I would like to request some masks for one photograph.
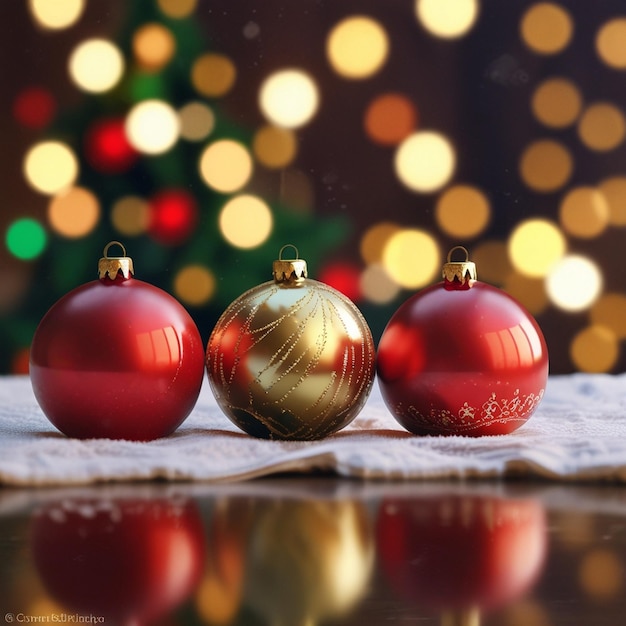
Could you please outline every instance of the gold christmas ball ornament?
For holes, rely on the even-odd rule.
[[[375,349],[370,329],[359,310],[348,298],[328,285],[307,277],[307,266],[293,245],[283,246],[273,266],[273,280],[250,289],[234,301],[220,317],[209,340],[206,357],[207,375],[218,404],[231,421],[248,434],[261,438],[292,440],[310,440],[323,438],[347,426],[362,409],[370,393],[375,373]],[[294,248],[296,259],[282,259],[285,248]]]

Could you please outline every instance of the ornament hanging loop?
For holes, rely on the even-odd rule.
[[[279,251],[279,258],[273,262],[273,275],[275,283],[287,287],[292,287],[301,285],[307,277],[307,265],[305,259],[300,259],[297,247],[292,244],[285,244]],[[295,258],[291,259],[283,259],[283,252],[288,248],[292,248],[295,252]]]
[[[473,262],[469,261],[469,251],[464,247],[459,245],[454,247],[448,252],[447,261],[443,266],[442,270],[442,274],[446,288],[451,289],[469,289],[477,279],[476,266]],[[465,254],[465,259],[462,261],[452,261],[452,255],[459,250]]]
[[[125,280],[134,274],[134,270],[132,258],[126,256],[126,250],[124,245],[117,241],[111,241],[105,247],[103,251],[103,256],[98,263],[98,273],[100,279],[106,279],[115,280],[120,272]],[[108,256],[109,249],[115,245],[119,246],[122,251],[122,256],[114,257]]]

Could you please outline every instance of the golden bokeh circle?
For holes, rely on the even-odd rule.
[[[552,2],[537,2],[529,7],[522,17],[520,25],[520,31],[522,39],[529,48],[538,54],[549,55],[558,53],[567,47],[572,37],[574,28],[572,19],[568,11],[560,5]]]
[[[137,196],[124,196],[116,201],[113,205],[111,209],[110,219],[115,229],[120,233],[127,236],[136,236],[146,232],[150,219],[150,210],[148,202],[144,199]]]
[[[164,14],[171,18],[180,19],[188,17],[195,11],[198,0],[157,0],[158,7]]]
[[[402,94],[390,92],[381,94],[374,98],[367,107],[364,117],[364,126],[366,134],[372,141],[384,145],[396,145],[414,131],[417,125],[418,115],[416,107],[408,97]]]
[[[484,240],[470,250],[470,260],[476,264],[478,279],[489,283],[498,284],[503,284],[513,270],[513,267],[510,260],[506,243],[502,241],[490,240]]]
[[[186,266],[177,273],[174,280],[174,292],[177,297],[187,305],[198,306],[205,304],[209,301],[215,292],[216,284],[216,280],[214,275],[206,266],[193,264]]]
[[[603,285],[603,277],[597,264],[590,258],[577,254],[564,255],[550,267],[545,281],[546,291],[551,302],[560,309],[571,312],[579,312],[590,308],[602,293]]]
[[[282,128],[270,125],[266,125],[261,128],[255,133],[252,145],[254,154],[259,162],[268,168],[275,169],[283,168],[289,165],[295,157],[297,152],[297,140],[295,134],[290,129]]]
[[[558,141],[550,139],[532,141],[523,152],[521,157],[519,166],[521,178],[528,187],[539,192],[549,192],[558,190],[566,184],[571,177],[574,165],[572,156],[568,149]]]
[[[522,274],[534,278],[541,278],[546,276],[554,264],[562,258],[566,250],[566,241],[563,234],[556,224],[548,220],[540,218],[535,218],[521,221],[514,229],[508,241],[508,251],[511,262],[515,269]]]
[[[362,79],[370,77],[380,70],[387,58],[389,50],[389,43],[386,31],[378,21],[366,15],[356,15],[344,18],[331,29],[326,42],[326,51],[329,62],[335,71],[341,76],[351,79]]]
[[[392,280],[390,276],[382,266],[376,263],[368,265],[362,273],[360,279],[360,286],[363,296],[369,301],[378,304],[385,304],[394,300],[397,296],[400,289],[396,282]]]
[[[618,17],[608,20],[598,31],[595,43],[597,52],[600,58],[605,64],[614,69],[622,70],[626,70],[626,17]]]
[[[123,54],[115,43],[104,39],[95,38],[85,40],[76,46],[69,56],[68,67],[70,76],[75,85],[84,91],[92,93],[104,93],[116,86],[122,77],[125,67],[125,62]]]
[[[237,75],[236,66],[230,58],[225,55],[217,53],[207,53],[202,55],[194,61],[191,70],[191,81],[195,89],[201,94],[207,97],[212,98],[222,97],[232,89],[235,83]]]
[[[57,141],[42,141],[32,146],[25,155],[23,166],[23,170],[26,180],[31,187],[43,194],[54,195],[70,187],[78,177],[79,171],[79,162],[74,152],[67,144]]]
[[[545,288],[544,280],[523,275],[517,272],[513,272],[509,274],[503,286],[503,290],[513,297],[519,302],[533,315],[537,315],[543,312],[547,307],[549,303],[548,297]]]
[[[569,190],[562,200],[559,207],[559,219],[564,231],[573,236],[588,239],[599,236],[608,226],[610,214],[609,207],[606,197],[599,189],[587,186],[581,186]]]
[[[598,325],[592,325],[578,332],[574,337],[570,345],[570,358],[578,370],[590,373],[601,373],[610,371],[618,360],[619,354],[619,344],[615,335],[608,328]]]
[[[622,227],[626,226],[626,177],[622,176],[615,176],[603,180],[598,186],[599,190],[603,193],[608,204],[609,210],[609,223],[613,226]]]
[[[427,193],[436,191],[443,187],[449,181],[453,174],[456,166],[456,154],[451,142],[443,134],[433,131],[419,131],[409,136],[399,144],[395,152],[394,163],[395,172],[400,181],[409,189],[416,192]]]
[[[84,187],[73,187],[58,194],[52,198],[48,206],[48,220],[52,228],[59,234],[68,238],[81,238],[92,232],[99,222],[101,211],[99,202],[94,193]]]
[[[384,249],[382,263],[385,270],[392,279],[400,286],[409,289],[419,288],[431,283],[441,268],[439,247],[435,238],[429,233],[419,229],[401,229],[389,238]]]
[[[435,209],[435,217],[441,229],[449,236],[460,238],[470,238],[475,237],[482,233],[489,223],[491,215],[491,208],[488,198],[480,189],[469,185],[457,185],[447,189],[438,199]]]
[[[178,112],[180,123],[180,133],[181,137],[189,141],[200,141],[210,135],[214,128],[215,124],[215,116],[211,108],[202,102],[192,101],[180,108]]]
[[[249,249],[260,245],[270,236],[273,226],[273,216],[270,207],[259,197],[247,194],[235,196],[222,207],[219,216],[219,227],[224,239],[237,248]]]
[[[601,295],[593,305],[590,311],[590,319],[592,324],[607,327],[620,339],[626,339],[626,293],[609,292]]]
[[[578,125],[578,135],[585,146],[594,151],[606,151],[613,150],[623,142],[626,135],[626,120],[622,111],[616,105],[606,102],[599,102],[588,106],[581,116]]]
[[[586,594],[597,601],[605,601],[620,597],[623,593],[625,577],[624,565],[620,557],[612,550],[600,548],[595,548],[585,553],[581,560],[578,573],[580,586]]]
[[[534,116],[544,125],[555,128],[563,128],[569,126],[575,122],[579,116],[583,105],[583,100],[578,86],[572,81],[566,78],[554,77],[545,80],[537,87],[532,96],[531,105]]]
[[[362,237],[360,243],[360,253],[363,260],[367,265],[371,264],[380,263],[383,257],[384,250],[389,238],[398,232],[400,228],[397,224],[389,222],[379,222],[368,228]]]
[[[171,31],[163,25],[158,23],[148,23],[141,26],[134,34],[132,40],[133,53],[139,64],[144,69],[150,71],[157,71],[163,68],[171,59],[175,53],[176,45],[174,37]]]
[[[479,5],[478,0],[415,0],[415,12],[418,19],[425,29],[435,36],[447,39],[459,38],[469,32],[475,23],[479,12]]]
[[[239,190],[247,184],[253,172],[253,161],[246,147],[240,142],[229,139],[222,139],[209,144],[200,155],[199,168],[201,177],[208,186],[222,193],[231,193]]]

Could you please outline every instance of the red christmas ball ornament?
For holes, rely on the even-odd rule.
[[[204,348],[198,329],[189,314],[177,300],[161,289],[133,278],[133,265],[121,243],[112,241],[104,248],[104,256],[99,263],[99,279],[78,287],[59,300],[42,319],[33,338],[30,355],[30,375],[35,396],[47,418],[62,432],[70,437],[150,440],[169,435],[179,426],[192,410],[198,398],[204,373]],[[110,257],[106,255],[112,245],[120,245],[123,257]]]
[[[87,131],[84,144],[85,156],[90,165],[96,170],[105,174],[116,174],[128,171],[134,164],[138,157],[138,153],[129,142],[126,134],[123,119],[113,118],[107,118],[95,122]]]
[[[177,245],[183,243],[192,233],[196,226],[198,219],[197,203],[192,195],[182,190],[173,189],[163,191],[154,196],[150,203],[150,220],[148,228],[148,232],[155,240],[164,245]]]
[[[441,624],[480,624],[480,614],[507,605],[527,593],[542,573],[548,545],[546,513],[540,502],[532,499],[493,497],[471,494],[451,494],[407,499],[398,498],[385,500],[381,504],[376,527],[377,547],[383,573],[397,595],[409,603],[442,615]]]
[[[501,290],[477,280],[475,264],[469,261],[467,250],[459,246],[451,250],[443,270],[443,281],[415,294],[396,311],[382,334],[377,355],[377,370],[383,399],[398,422],[408,430],[417,434],[481,436],[510,433],[525,423],[535,410],[543,396],[548,374],[548,353],[544,337],[536,321],[517,301]],[[459,249],[466,253],[464,262],[451,262],[452,254]]]
[[[195,502],[179,498],[174,501],[163,498],[153,499],[115,497],[111,498],[66,498],[48,505],[34,514],[31,529],[31,548],[37,572],[50,595],[65,607],[83,614],[97,615],[115,624],[148,624],[167,615],[191,595],[200,581],[203,572],[205,545],[201,514]]]

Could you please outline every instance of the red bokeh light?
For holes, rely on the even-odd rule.
[[[183,190],[172,189],[163,191],[154,196],[150,202],[150,222],[147,230],[153,238],[164,245],[176,245],[182,243],[191,235],[198,221],[198,208],[194,197]]]
[[[124,120],[119,118],[107,118],[95,122],[87,132],[84,145],[86,158],[92,167],[98,171],[107,174],[123,173],[132,167],[138,156],[137,152],[128,141],[124,127]]]
[[[41,129],[46,127],[51,122],[55,115],[57,106],[55,100],[50,91],[41,87],[33,86],[21,90],[17,95],[13,103],[13,114],[16,120],[21,124],[26,127],[34,129]]]

